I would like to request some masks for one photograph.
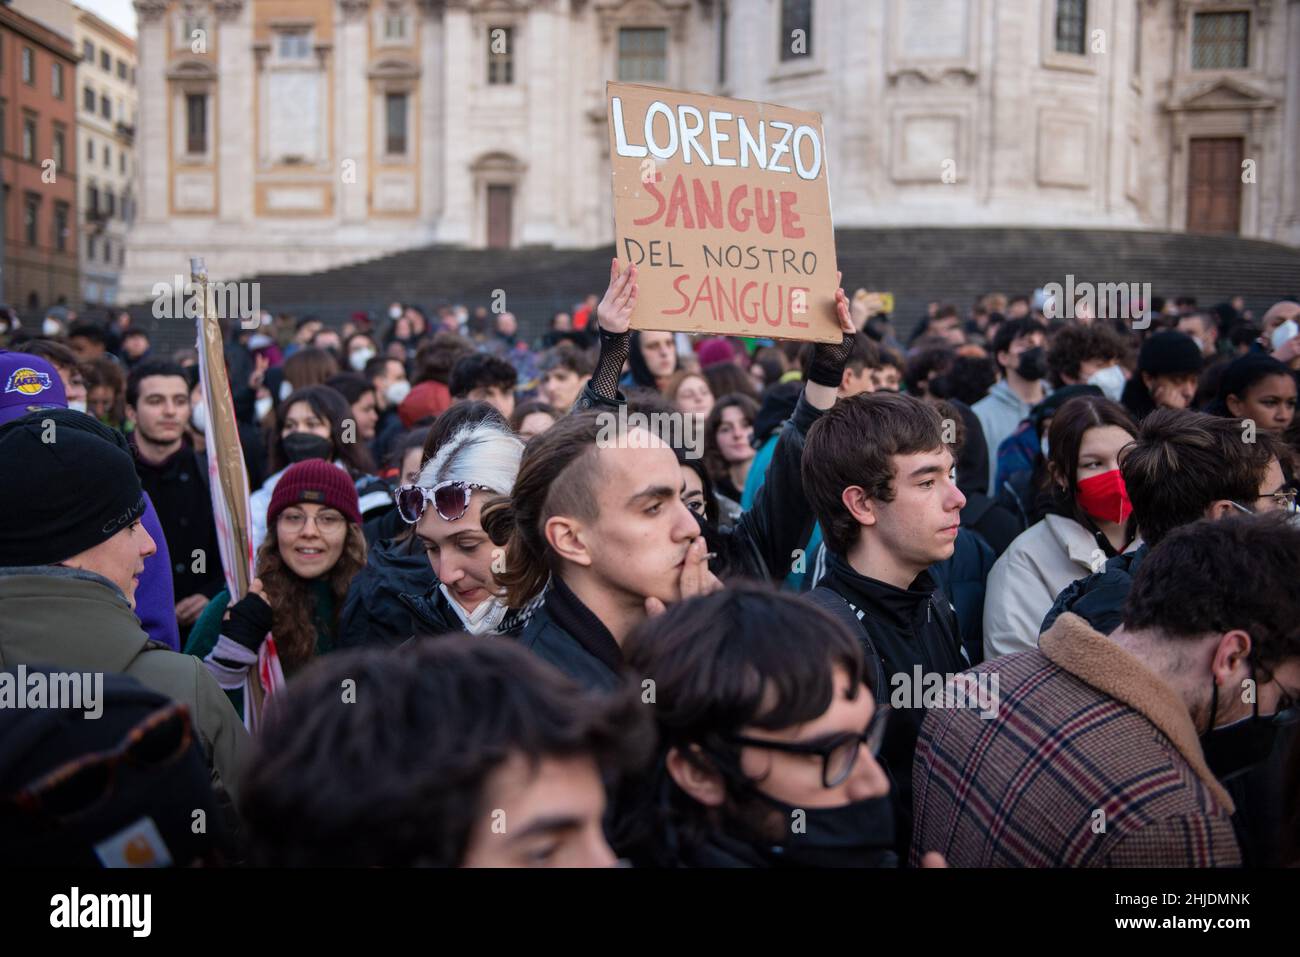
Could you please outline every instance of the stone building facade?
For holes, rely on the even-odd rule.
[[[836,226],[1036,224],[1233,233],[1300,246],[1300,0],[138,0],[140,72],[140,207],[128,248],[123,293],[138,299],[184,266],[187,252],[202,251],[213,276],[314,271],[428,244],[589,247],[613,240],[604,86],[613,78],[788,104],[824,114]]]

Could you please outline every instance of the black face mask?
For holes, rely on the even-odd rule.
[[[1020,353],[1019,359],[1016,371],[1023,378],[1030,381],[1036,381],[1045,377],[1048,372],[1045,349],[1041,347],[1035,347]]]
[[[755,789],[753,793],[764,802],[782,813],[785,826],[793,831],[794,823],[802,821],[802,833],[791,832],[781,845],[763,845],[756,848],[773,866],[809,868],[818,867],[892,868],[897,866],[893,809],[889,795],[831,808],[799,809],[778,801]],[[797,809],[803,818],[794,816]]]
[[[1214,726],[1218,702],[1218,690],[1215,682],[1212,693],[1210,728],[1199,737],[1207,765],[1220,781],[1226,781],[1245,773],[1267,760],[1273,749],[1278,734],[1284,725],[1296,719],[1296,711],[1282,711],[1273,715],[1263,716],[1259,715],[1257,695],[1252,716],[1218,727]]]
[[[285,454],[291,464],[311,459],[330,459],[333,447],[331,440],[311,433],[299,431],[282,438],[282,443]]]

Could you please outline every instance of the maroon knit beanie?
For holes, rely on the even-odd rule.
[[[291,465],[283,474],[276,485],[267,513],[267,526],[274,524],[279,514],[293,504],[319,504],[336,509],[352,523],[362,524],[358,496],[353,483],[347,472],[331,462],[320,459],[310,459]]]

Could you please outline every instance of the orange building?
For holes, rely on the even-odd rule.
[[[54,304],[73,304],[80,299],[76,226],[76,69],[78,56],[70,39],[4,6],[0,6],[0,181],[0,225],[3,229],[3,272],[0,276],[0,298],[31,318]]]

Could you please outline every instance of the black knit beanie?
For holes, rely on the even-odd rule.
[[[53,421],[40,413],[0,426],[0,502],[7,516],[0,524],[0,567],[47,565],[68,559],[106,541],[141,517],[145,510],[143,491],[130,455],[80,426]]]

